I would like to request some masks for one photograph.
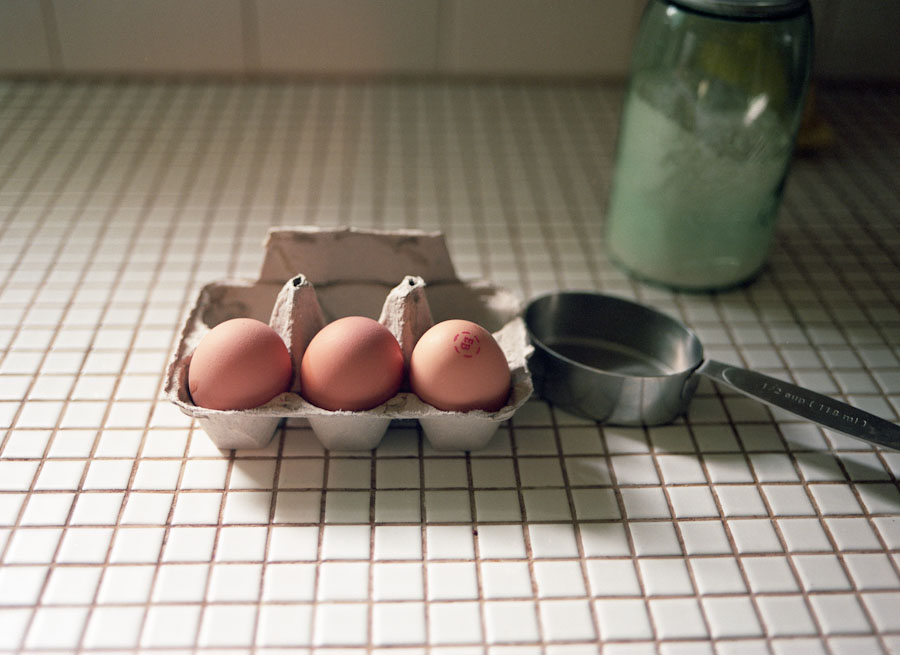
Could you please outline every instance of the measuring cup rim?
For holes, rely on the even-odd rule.
[[[524,316],[527,333],[536,345],[553,357],[567,364],[588,372],[623,379],[663,379],[690,375],[704,363],[705,359],[702,341],[694,331],[681,321],[658,309],[623,297],[592,291],[569,290],[547,292],[534,297],[529,301],[525,309]],[[533,328],[534,314],[547,303],[560,298],[564,299],[581,298],[594,303],[618,304],[632,312],[643,314],[648,318],[667,323],[669,327],[681,333],[683,342],[689,346],[693,354],[691,361],[675,370],[653,374],[642,374],[624,373],[592,366],[566,356],[547,344],[543,339],[537,336]]]

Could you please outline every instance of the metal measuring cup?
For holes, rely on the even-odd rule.
[[[704,359],[703,346],[696,334],[679,321],[648,307],[623,299],[590,292],[556,292],[537,297],[526,307],[525,322],[535,351],[530,364],[536,392],[551,403],[588,418],[608,424],[650,426],[668,423],[686,411],[701,375],[749,396],[835,431],[885,447],[900,449],[900,426],[837,400],[779,379],[710,359]]]

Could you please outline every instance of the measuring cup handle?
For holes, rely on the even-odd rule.
[[[752,371],[707,359],[696,372],[740,392],[828,428],[878,445],[900,450],[900,427],[893,423],[829,397],[778,379]]]

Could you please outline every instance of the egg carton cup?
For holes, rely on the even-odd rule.
[[[500,426],[532,395],[533,386],[526,362],[532,351],[521,315],[521,302],[512,292],[485,281],[461,281],[456,275],[441,232],[360,230],[354,228],[330,229],[303,227],[270,229],[260,276],[256,281],[228,279],[205,284],[185,322],[180,339],[166,372],[165,395],[185,414],[194,418],[219,449],[255,449],[265,447],[283,419],[305,419],[324,447],[332,451],[369,450],[378,445],[393,421],[400,424],[418,422],[432,447],[438,450],[476,450],[485,447]],[[382,404],[368,411],[329,411],[308,403],[300,394],[299,365],[309,341],[326,323],[350,315],[370,316],[386,326],[399,341],[406,365],[418,338],[437,322],[454,318],[472,320],[491,332],[506,356],[513,380],[507,405],[497,411],[448,412],[432,407],[410,391],[406,379],[399,393]],[[265,321],[280,334],[289,350],[293,365],[292,388],[264,405],[249,410],[217,411],[192,404],[187,379],[192,353],[205,334],[217,324],[239,316]]]

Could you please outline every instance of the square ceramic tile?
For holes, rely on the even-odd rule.
[[[575,486],[588,486],[611,485],[612,478],[608,460],[602,457],[581,456],[565,457],[565,466],[570,485]]]
[[[252,644],[253,634],[256,623],[257,607],[252,605],[241,605],[207,605],[204,610],[200,625],[198,642],[201,647],[248,646]]]
[[[441,458],[439,459],[425,459],[423,463],[424,475],[424,487],[429,488],[468,488],[468,474],[465,460],[454,458]],[[497,460],[487,460],[490,465],[495,465]],[[474,476],[474,463],[473,465],[473,478]]]
[[[703,461],[710,480],[713,484],[744,483],[753,483],[754,479],[747,463],[743,456],[736,454],[724,454],[722,455],[704,455]]]
[[[576,518],[580,520],[595,520],[616,519],[620,518],[621,514],[614,489],[585,489],[577,488],[570,491]]]
[[[469,491],[426,490],[424,494],[425,502],[425,516],[427,522],[432,523],[467,522],[472,520]]]
[[[165,529],[160,527],[126,527],[122,526],[116,531],[109,557],[110,564],[147,564],[157,562],[165,533]]]
[[[216,561],[260,561],[264,559],[267,531],[266,527],[249,527],[227,526],[220,529],[215,556]]]
[[[522,494],[527,520],[536,521],[570,520],[572,515],[566,491],[562,489],[523,489]]]
[[[646,594],[650,596],[664,596],[693,595],[694,591],[690,575],[685,560],[672,558],[639,559],[638,565]]]
[[[519,458],[518,463],[519,477],[522,487],[539,487],[564,486],[562,471],[557,458]]]
[[[761,556],[744,557],[741,560],[751,591],[758,594],[763,593],[777,593],[798,591],[800,587],[789,561],[786,557],[767,555]]]
[[[259,607],[256,643],[262,647],[290,647],[305,646],[310,643],[313,606],[308,604],[289,604],[285,605],[263,605]]]
[[[582,427],[578,426],[559,426],[558,431],[561,448],[564,454],[568,455],[579,454],[600,454],[604,452],[603,442],[596,428],[586,426]],[[517,420],[522,409],[520,408],[516,415]]]
[[[659,455],[656,459],[664,481],[667,485],[684,484],[706,484],[706,477],[698,458],[690,455]]]
[[[357,523],[368,522],[371,508],[371,493],[367,491],[336,491],[328,490],[325,495],[325,513],[324,518],[327,523]]]
[[[223,489],[228,469],[228,460],[198,460],[188,460],[184,465],[179,488],[186,489],[203,489],[208,490]]]
[[[370,487],[371,479],[372,461],[365,459],[333,458],[328,465],[327,485],[328,489],[366,489]]]
[[[741,594],[747,591],[738,561],[731,557],[697,557],[689,560],[690,566],[697,589],[701,595],[718,594]]]
[[[871,483],[873,484],[862,484],[855,486],[865,510],[871,514],[891,514],[895,512],[897,507],[900,502],[900,493],[895,485],[887,484]]]
[[[419,470],[419,461],[411,459],[379,459],[376,464],[376,485],[377,489],[394,488],[407,489],[411,488],[418,489],[420,477]],[[426,464],[426,477],[428,470],[427,459]]]
[[[765,516],[769,513],[756,486],[745,485],[718,485],[715,490],[724,516],[728,517],[745,516]]]
[[[669,599],[651,599],[648,604],[658,634],[662,639],[689,638],[705,638],[708,633],[700,607],[693,598],[673,598]]]
[[[522,517],[519,494],[516,490],[477,490],[473,492],[475,503],[475,519],[480,522],[515,522],[520,521]]]
[[[594,602],[599,628],[599,637],[604,640],[614,641],[626,639],[630,640],[653,639],[653,629],[651,625],[646,603],[641,599],[617,599],[611,600],[601,599]]]
[[[205,596],[208,577],[210,567],[206,564],[172,564],[159,567],[152,595],[153,603],[197,603],[202,602]]]
[[[477,643],[482,640],[482,628],[481,613],[478,602],[435,602],[428,605],[428,630],[431,643],[435,645],[445,645]]]
[[[898,619],[900,607],[900,593],[893,592],[863,594],[862,599],[864,604],[871,616],[876,628],[882,633],[896,632],[900,626]]]
[[[862,591],[885,589],[895,589],[900,587],[900,579],[891,565],[888,557],[880,553],[844,553],[843,561],[856,587]]]
[[[654,459],[650,456],[629,455],[625,456],[614,456],[609,459],[619,485],[658,485],[660,482]]]
[[[509,458],[473,458],[471,461],[472,483],[476,489],[505,488],[515,488],[517,484],[513,460]],[[463,487],[468,483],[463,482]],[[426,460],[426,466],[430,460]]]
[[[374,542],[373,559],[378,560],[417,560],[422,558],[422,529],[417,526],[376,526],[374,533]],[[440,528],[429,528],[434,531]]]
[[[75,498],[73,493],[50,493],[48,494],[31,494],[19,521],[20,525],[32,526],[39,525],[65,525]],[[105,522],[101,520],[93,520],[93,524]],[[73,523],[77,523],[76,519],[73,515]],[[121,495],[118,500],[121,504]],[[113,517],[113,524],[116,518]],[[10,523],[14,522],[14,518]]]
[[[778,637],[811,635],[816,633],[816,627],[809,610],[803,597],[799,595],[780,595],[778,596],[765,596],[757,597],[757,604],[767,631],[770,635]]]
[[[170,528],[163,553],[163,561],[170,562],[207,562],[211,558],[216,537],[216,529],[212,527],[176,527]]]
[[[95,490],[114,489],[123,489],[127,488],[134,464],[131,460],[98,460],[94,459],[88,466],[87,473],[82,488]]]
[[[274,480],[276,464],[275,459],[236,459],[232,467],[229,483],[229,489],[272,489]]]
[[[474,562],[431,562],[426,566],[427,596],[429,600],[476,600],[479,594],[476,567]]]
[[[424,642],[426,633],[425,608],[424,604],[418,603],[380,603],[373,608],[372,619],[372,642],[377,646],[397,647],[397,645],[420,644]]]
[[[240,491],[230,491],[226,496],[224,508],[222,514],[222,522],[228,524],[268,524],[272,501],[272,492]]]
[[[56,559],[60,563],[83,564],[99,564],[105,561],[113,533],[112,528],[74,527],[66,530],[63,536]]]
[[[550,642],[558,642],[569,641],[586,642],[593,641],[596,636],[590,604],[587,600],[544,600],[539,603],[539,613],[544,639]]]
[[[0,583],[5,591],[2,605],[35,605],[40,597],[43,586],[48,574],[48,568],[44,566],[6,566],[0,570]]]
[[[833,554],[815,554],[813,555],[796,555],[792,558],[804,590],[809,592],[836,591],[847,590],[851,588],[850,582],[839,559]]]
[[[774,514],[780,516],[790,516],[815,515],[816,511],[811,502],[805,487],[801,485],[785,484],[771,484],[761,486],[767,504],[771,507]]]
[[[147,565],[110,566],[106,568],[100,586],[97,599],[99,603],[106,604],[135,603],[144,603],[149,599],[151,587],[155,573],[154,567]]]
[[[372,600],[380,601],[420,600],[424,598],[423,566],[416,562],[383,562],[372,565]]]
[[[316,576],[315,566],[309,563],[301,564],[269,564],[265,571],[265,578],[261,600],[271,602],[290,602],[313,601]]]
[[[860,506],[854,495],[851,486],[842,484],[810,484],[809,489],[814,501],[823,515],[837,515],[860,514]]]
[[[156,525],[165,524],[172,511],[173,493],[131,492],[127,497],[121,518],[122,524],[152,524]]]
[[[93,430],[57,430],[54,435],[53,441],[47,455],[53,458],[89,458],[96,438],[96,432]]]
[[[704,613],[709,624],[709,632],[714,639],[729,638],[744,638],[762,636],[763,631],[758,619],[752,601],[747,597],[740,596],[736,597],[715,597],[703,598],[701,602]]]
[[[317,601],[362,601],[368,599],[369,577],[369,564],[365,562],[324,562],[320,565],[317,589]]]
[[[628,526],[631,536],[635,554],[639,556],[654,556],[679,555],[683,552],[672,523],[648,521],[649,522],[630,522]]]
[[[426,558],[430,560],[450,559],[459,560],[469,560],[474,558],[474,549],[472,529],[468,526],[447,526],[433,525],[426,528]]]
[[[70,650],[76,648],[87,618],[88,608],[84,607],[67,607],[65,608],[39,608],[35,611],[34,616],[24,643],[26,648],[33,649],[53,649]]]
[[[578,557],[578,551],[577,540],[572,526],[564,524],[529,524],[528,530],[533,558],[555,558]]]
[[[538,598],[549,598],[575,596],[586,596],[585,574],[579,561],[573,560],[561,560],[559,561],[539,561],[534,563],[534,576],[537,583]]]
[[[639,596],[643,593],[637,577],[634,562],[629,559],[593,559],[587,561],[585,566],[590,586],[591,594],[596,597],[615,596]]]
[[[72,567],[55,567],[50,573],[40,601],[45,605],[88,605],[92,603],[104,568],[98,566],[90,567],[74,566]],[[14,570],[12,566],[5,570]]]
[[[741,554],[782,552],[783,550],[780,539],[773,526],[772,522],[767,519],[737,519],[728,521],[727,525],[735,544],[737,551]],[[780,528],[783,522],[778,522]]]
[[[279,491],[276,495],[276,501],[273,522],[278,523],[318,523],[321,512],[322,494],[318,491],[299,491],[295,492]]]
[[[368,632],[367,605],[362,603],[318,603],[315,608],[315,613],[313,633],[313,644],[319,646],[357,646],[364,645],[368,638]]]
[[[582,523],[579,527],[579,534],[581,547],[586,557],[623,556],[631,556],[631,548],[625,526],[619,523]]]
[[[312,560],[316,559],[318,547],[319,529],[315,527],[299,527],[277,526],[269,529],[269,543],[267,557],[269,561],[283,561]]]
[[[477,534],[479,555],[483,559],[518,559],[527,557],[522,527],[515,525],[480,525]]]
[[[677,486],[666,489],[676,518],[688,518],[719,517],[720,513],[711,489],[706,486]]]
[[[421,521],[423,510],[421,493],[417,490],[377,490],[375,494],[375,523],[405,523]]]
[[[207,599],[214,602],[223,601],[241,601],[254,602],[259,598],[262,569],[261,564],[216,564],[210,567],[208,592]]]
[[[831,551],[832,547],[824,530],[821,523],[816,519],[796,518],[798,519],[782,519],[777,521],[778,527],[785,541],[786,546],[789,551]]]
[[[861,605],[854,594],[810,594],[810,604],[821,626],[824,634],[866,633],[872,629]]]
[[[481,562],[481,578],[482,590],[485,598],[493,599],[510,598],[529,598],[533,596],[532,585],[532,576],[526,561],[509,561],[505,562]]]
[[[537,640],[539,633],[538,620],[534,603],[530,601],[513,601],[497,600],[495,601],[486,601],[484,607],[486,642],[492,644],[518,642],[531,642]]]
[[[38,475],[34,485],[34,490],[74,490],[78,488],[86,465],[85,461],[76,460],[72,461],[51,461],[45,462]]]
[[[149,490],[167,490],[176,488],[181,471],[181,461],[149,460],[139,460],[132,484],[132,489]]]
[[[291,488],[302,489],[306,488],[317,489],[321,488],[324,480],[324,459],[291,458],[282,460],[279,471],[278,484],[279,488]]]
[[[367,525],[328,525],[323,528],[322,534],[321,559],[336,560],[369,559],[370,551],[370,540],[371,528]]]

